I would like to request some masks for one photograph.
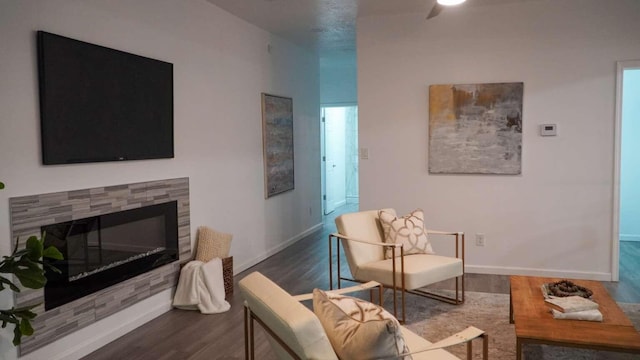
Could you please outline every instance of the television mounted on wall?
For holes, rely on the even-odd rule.
[[[37,40],[42,156],[44,165],[112,161],[169,158],[174,158],[173,115],[173,64],[41,31],[37,31]]]

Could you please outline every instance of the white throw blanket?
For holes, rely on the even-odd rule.
[[[226,311],[230,308],[230,304],[225,300],[225,294],[223,277],[222,260],[219,258],[215,258],[210,261],[205,263],[200,261],[192,261],[186,264],[182,269],[173,302],[174,307],[186,310],[200,310],[201,313],[206,314],[220,313]]]

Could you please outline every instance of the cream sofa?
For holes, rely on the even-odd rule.
[[[258,272],[254,272],[242,279],[239,283],[240,292],[245,300],[245,354],[247,359],[254,359],[254,321],[259,322],[269,335],[268,339],[278,359],[315,359],[320,360],[339,359],[334,350],[319,318],[308,308],[299,302],[313,298],[310,294],[295,296],[289,294],[272,281]],[[459,359],[442,348],[440,348],[463,342],[468,342],[469,360],[471,351],[470,340],[477,338],[482,338],[483,346],[483,358],[487,359],[487,335],[482,331],[472,327],[446,339],[434,344],[412,332],[405,327],[398,325],[413,359],[418,360],[424,359],[449,360]],[[381,295],[382,288],[378,283],[369,283],[335,291],[330,293],[344,293],[356,290],[364,290],[378,286]]]

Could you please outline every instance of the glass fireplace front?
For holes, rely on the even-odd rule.
[[[177,201],[166,203],[44,226],[40,229],[45,235],[45,246],[54,245],[64,254],[64,260],[51,262],[61,273],[46,270],[47,283],[45,287],[45,309],[49,310],[161,266],[178,260]]]

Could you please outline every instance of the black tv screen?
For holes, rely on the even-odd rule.
[[[37,36],[41,130],[43,164],[56,164],[165,158],[174,158],[173,123],[173,64],[76,40],[38,30]]]

